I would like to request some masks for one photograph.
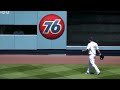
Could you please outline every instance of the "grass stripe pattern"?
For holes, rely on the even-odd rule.
[[[74,64],[7,64],[9,65],[5,64],[4,65],[0,65],[0,79],[120,79],[120,65],[98,65],[99,69],[100,69],[101,73],[100,75],[96,75],[94,70],[92,67],[92,73],[94,74],[88,74],[86,75],[85,73],[87,69],[88,66],[85,64],[86,65],[79,64],[81,65],[77,64],[78,65]]]

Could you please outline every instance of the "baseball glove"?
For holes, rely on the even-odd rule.
[[[101,54],[100,56],[100,60],[103,60],[104,59],[104,55]]]

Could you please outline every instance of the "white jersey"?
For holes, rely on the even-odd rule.
[[[87,48],[89,50],[89,54],[93,54],[96,55],[96,50],[100,49],[98,48],[98,44],[96,42],[90,41],[92,42],[88,43]]]

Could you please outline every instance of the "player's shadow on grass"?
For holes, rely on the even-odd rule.
[[[88,68],[74,68],[76,69],[72,69],[83,74],[85,74],[87,69]],[[92,67],[90,75],[91,74],[95,74],[95,72],[93,68]]]

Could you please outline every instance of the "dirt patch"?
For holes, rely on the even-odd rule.
[[[67,55],[69,56],[61,55],[0,55],[0,64],[88,64],[88,56],[84,55],[86,56],[76,55],[71,56]],[[120,56],[105,56],[104,60],[100,60],[98,56],[96,58],[96,64],[120,64]]]

